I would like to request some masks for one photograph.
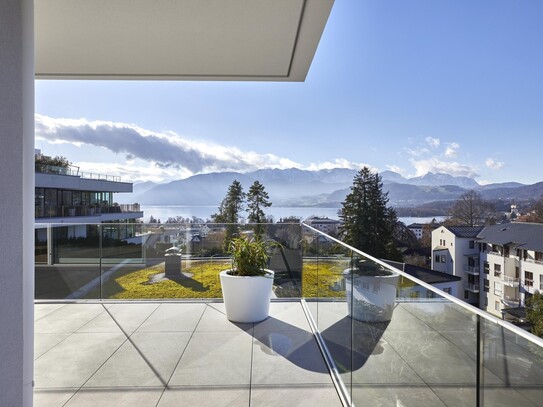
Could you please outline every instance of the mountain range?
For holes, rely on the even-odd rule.
[[[356,170],[340,168],[314,171],[293,169],[265,169],[246,173],[228,172],[201,174],[163,184],[148,182],[135,184],[131,194],[118,194],[116,198],[120,204],[137,202],[146,205],[187,205],[191,206],[218,205],[224,197],[229,185],[235,180],[239,180],[246,192],[256,179],[263,184],[275,206],[325,206],[334,207],[339,206],[349,192]],[[414,206],[434,201],[445,201],[454,200],[468,190],[475,189],[486,199],[533,199],[543,195],[543,182],[531,185],[526,185],[515,182],[481,185],[471,178],[451,175],[443,173],[428,173],[423,176],[407,178],[393,171],[380,172],[384,191],[388,191],[390,204],[396,207]]]

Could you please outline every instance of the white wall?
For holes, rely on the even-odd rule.
[[[34,287],[33,262],[34,240],[33,212],[34,200],[34,95],[33,2],[29,0],[15,1],[0,1],[0,172],[0,226],[0,259],[0,406],[32,407],[33,353],[33,307]]]

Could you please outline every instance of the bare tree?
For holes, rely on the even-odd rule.
[[[527,221],[530,222],[539,223],[543,223],[543,198],[540,198],[530,209],[527,217]]]
[[[450,210],[450,214],[451,218],[448,223],[451,223],[469,226],[477,226],[493,224],[496,222],[496,213],[494,205],[482,198],[480,194],[473,190],[470,190],[460,196],[458,200],[454,204]]]

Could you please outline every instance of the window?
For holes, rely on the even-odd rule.
[[[484,262],[484,272],[485,274],[489,274],[489,262],[485,261]]]
[[[495,309],[496,311],[500,311],[500,303],[499,301],[495,301]]]
[[[436,263],[440,263],[440,257],[441,259],[440,255],[435,255],[435,261]]]
[[[464,290],[464,299],[469,299],[469,292],[468,290]]]
[[[484,279],[484,290],[485,292],[489,292],[489,281],[488,279]]]
[[[502,284],[498,282],[495,282],[494,285],[494,294],[500,296],[502,295]]]
[[[494,264],[494,276],[496,277],[500,277],[501,275],[501,265],[499,264]]]
[[[472,240],[470,240],[469,243],[469,247],[470,249],[474,249],[475,247],[475,242]]]
[[[488,307],[488,298],[485,297],[484,300],[484,304],[485,308]]]
[[[535,260],[540,262],[543,261],[543,253],[541,252],[536,251],[535,254]]]
[[[445,255],[441,255],[441,261],[442,263],[446,263],[446,256]]]
[[[525,286],[532,287],[533,287],[533,273],[531,272],[526,271],[525,274]]]
[[[442,289],[444,290],[443,291],[448,294],[451,294],[452,292],[451,287],[446,287]]]
[[[540,275],[540,290],[543,290],[543,275]]]

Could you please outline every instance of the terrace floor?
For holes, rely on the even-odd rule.
[[[234,324],[226,319],[222,303],[131,302],[127,303],[103,303],[35,304],[35,378],[34,405],[39,407],[76,406],[154,407],[179,406],[342,406],[300,302],[273,302],[269,319],[257,324]]]
[[[300,302],[277,301],[271,303],[271,317],[261,323],[242,325],[229,322],[224,315],[224,304],[216,302],[206,303],[169,302],[37,303],[35,309],[35,407],[77,406],[154,407],[177,406],[342,406]],[[307,305],[356,406],[470,406],[476,405],[476,318],[451,303],[426,301],[397,303],[390,323],[375,324],[361,323],[348,317],[346,302],[308,302]],[[482,386],[485,406],[543,406],[543,355],[530,344],[494,324],[485,323],[482,334],[484,338],[484,372]]]

